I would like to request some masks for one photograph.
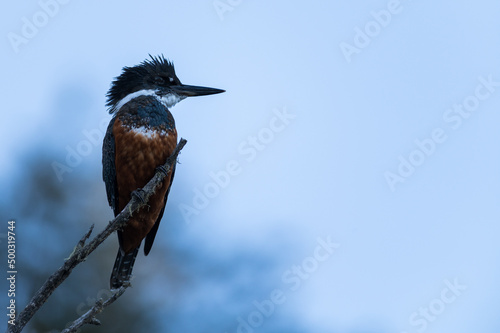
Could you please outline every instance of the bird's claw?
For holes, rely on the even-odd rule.
[[[150,206],[146,204],[145,191],[142,189],[137,189],[131,193],[132,196],[137,198],[142,204],[146,205],[149,210],[149,208]],[[131,214],[133,213],[131,212],[130,212]]]
[[[134,190],[131,194],[134,198],[135,197],[139,200],[144,204],[145,203],[145,199],[144,190],[140,189],[136,189],[138,190]]]
[[[157,167],[156,170],[156,171],[161,173],[165,175],[166,176],[168,176],[170,170],[168,170],[162,165],[161,165]]]

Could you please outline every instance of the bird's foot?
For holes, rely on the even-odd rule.
[[[156,168],[156,171],[161,173],[165,175],[166,176],[168,176],[170,172],[170,167],[168,171],[163,165],[161,165]]]
[[[146,204],[145,191],[141,189],[137,189],[131,193],[132,197],[136,197],[142,204]],[[145,205],[148,206],[149,208],[149,205]]]
[[[145,191],[141,189],[137,189],[133,191],[132,191],[131,195],[133,196],[131,197],[135,197],[144,204],[146,202],[145,199]]]

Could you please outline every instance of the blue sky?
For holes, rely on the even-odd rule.
[[[101,142],[88,133],[98,135],[110,118],[104,106],[106,92],[113,77],[118,76],[122,67],[139,63],[150,54],[163,54],[174,62],[181,82],[227,89],[225,94],[183,101],[172,109],[179,135],[189,140],[181,155],[175,183],[167,207],[175,216],[180,242],[201,244],[221,259],[237,249],[266,253],[275,262],[265,275],[266,297],[274,290],[283,291],[285,299],[271,316],[293,317],[311,332],[492,332],[500,328],[495,309],[500,308],[498,227],[500,190],[500,119],[499,20],[500,3],[493,1],[366,1],[260,2],[256,1],[130,2],[27,1],[9,4],[1,14],[2,76],[0,83],[4,96],[4,120],[0,125],[3,189],[16,185],[18,167],[34,145],[58,156],[55,161],[68,166],[68,151],[81,151],[70,173],[62,174],[62,182],[80,173],[100,181]],[[309,271],[294,291],[286,280],[295,265]],[[242,311],[235,310],[234,323],[255,311],[254,299],[239,299]],[[327,238],[339,246],[331,252],[316,249]],[[96,196],[104,198],[104,185],[96,187]],[[186,217],[186,206],[197,212]],[[38,23],[37,32],[25,26]],[[156,236],[166,238],[166,227]],[[254,331],[266,329],[265,322]]]

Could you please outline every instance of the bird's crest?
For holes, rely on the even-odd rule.
[[[107,98],[106,106],[108,107],[111,114],[117,111],[115,107],[120,101],[129,94],[142,89],[153,89],[155,84],[160,84],[157,80],[163,80],[167,77],[178,81],[175,72],[173,63],[167,59],[162,55],[156,57],[149,54],[150,59],[145,60],[137,66],[129,67],[124,67],[121,74],[114,79],[106,96]]]

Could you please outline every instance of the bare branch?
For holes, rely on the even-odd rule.
[[[124,226],[135,212],[147,204],[149,199],[154,193],[157,187],[171,170],[174,164],[177,160],[178,155],[187,142],[185,139],[181,138],[174,151],[169,157],[163,167],[167,173],[157,170],[153,178],[142,188],[144,202],[134,195],[125,207],[108,225],[105,229],[84,246],[85,242],[89,237],[93,229],[92,225],[89,230],[79,242],[73,251],[60,268],[49,277],[23,310],[17,317],[13,325],[9,325],[7,333],[20,333],[25,326],[42,305],[46,302],[48,298],[54,291],[71,273],[74,268],[88,257],[110,234]],[[116,298],[123,294],[124,290]]]
[[[77,331],[77,329],[86,324],[100,325],[100,322],[95,316],[103,311],[103,309],[111,304],[122,295],[125,291],[130,285],[130,283],[124,283],[110,298],[103,302],[102,299],[97,300],[92,308],[89,310],[79,318],[73,322],[70,326],[60,333],[72,333]]]

